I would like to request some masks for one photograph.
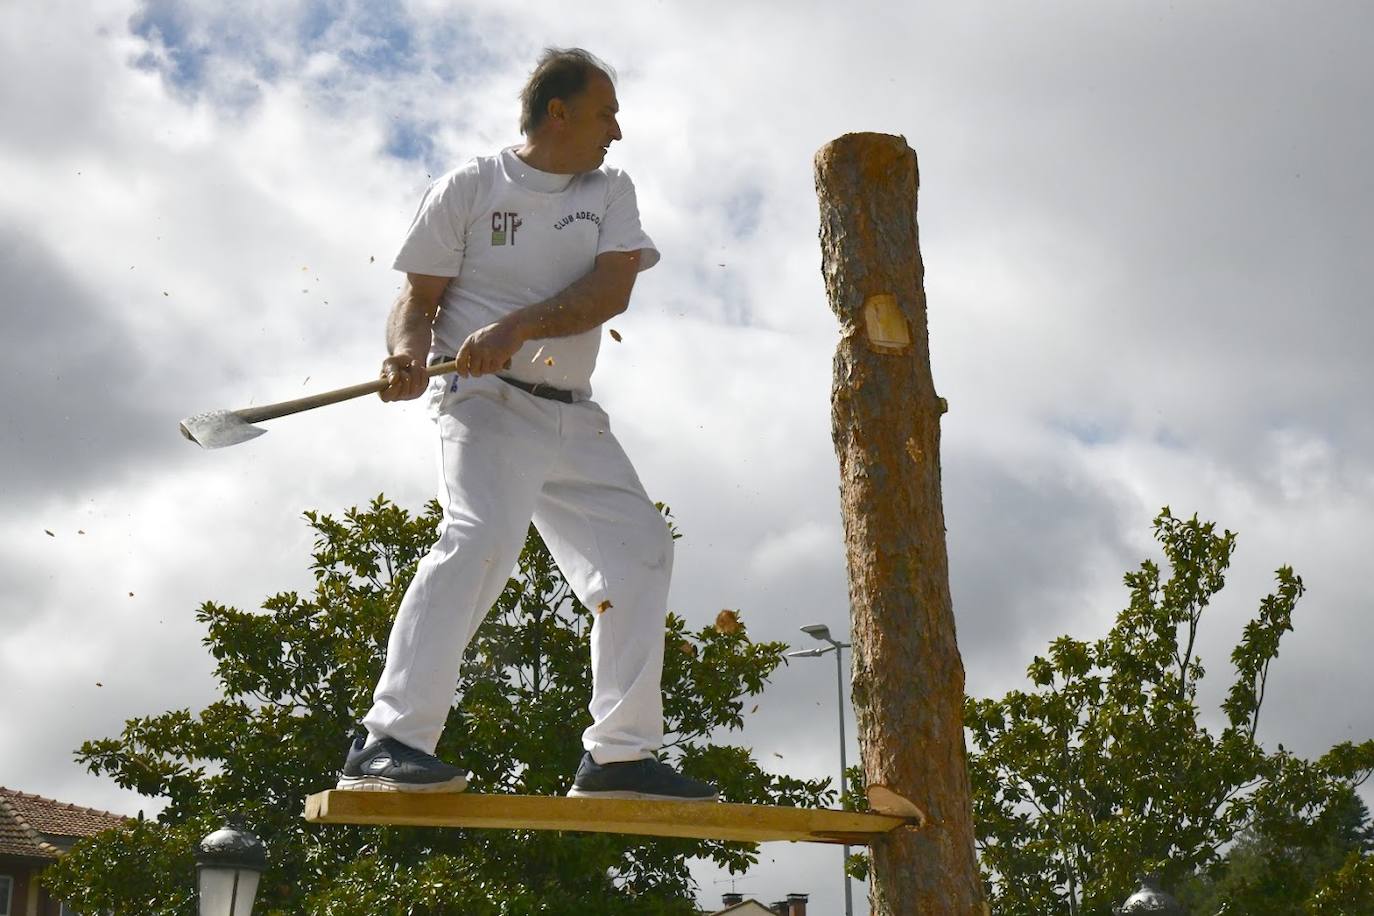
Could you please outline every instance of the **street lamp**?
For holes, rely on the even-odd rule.
[[[826,625],[817,624],[800,627],[801,631],[830,645],[816,649],[792,651],[786,654],[790,657],[820,657],[834,650],[836,656],[837,671],[840,753],[841,774],[838,785],[841,795],[845,791],[846,781],[846,748],[844,724],[843,668],[841,658],[841,649],[850,647],[851,643],[841,642],[833,639]],[[843,847],[844,865],[845,913],[848,916],[853,914],[851,881],[847,867],[851,849],[846,843]]]
[[[223,827],[211,833],[201,841],[196,856],[199,905],[198,916],[251,916],[261,874],[266,867],[266,849],[261,840],[246,829],[236,817],[231,816]]]
[[[1129,897],[1122,906],[1114,907],[1112,912],[1118,916],[1134,916],[1134,914],[1158,914],[1158,916],[1186,916],[1186,911],[1179,901],[1163,890],[1160,884],[1160,877],[1157,872],[1140,876],[1141,888]]]

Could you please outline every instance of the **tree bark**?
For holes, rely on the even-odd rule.
[[[854,703],[866,784],[885,786],[915,803],[929,818],[924,829],[899,831],[873,845],[869,901],[874,915],[925,914],[981,916],[986,912],[976,857],[963,733],[964,672],[957,645],[949,587],[939,463],[939,419],[946,407],[935,391],[930,368],[923,275],[916,218],[917,159],[902,137],[868,133],[844,135],[818,151],[815,162],[824,276],[831,305],[841,323],[841,337],[835,356],[832,401],[833,437],[840,465],[842,506],[850,584]]]

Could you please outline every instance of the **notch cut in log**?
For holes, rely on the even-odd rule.
[[[918,810],[913,816],[818,809],[723,803],[659,801],[465,793],[418,793],[328,790],[307,797],[304,818],[311,823],[578,831],[752,842],[793,841],[862,845],[899,828],[916,826],[924,819]]]

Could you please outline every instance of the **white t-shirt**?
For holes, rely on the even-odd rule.
[[[457,278],[447,287],[434,324],[434,353],[454,354],[468,335],[518,309],[552,297],[589,272],[601,252],[641,250],[640,271],[653,266],[660,257],[652,241],[641,227],[633,183],[623,171],[607,167],[571,176],[537,171],[518,158],[511,146],[495,156],[477,158],[436,180],[428,189],[392,267],[408,273]],[[512,357],[511,368],[500,374],[527,382],[547,384],[574,392],[580,398],[591,397],[590,378],[601,342],[600,327],[572,336],[529,341]]]

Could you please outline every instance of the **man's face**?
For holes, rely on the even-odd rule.
[[[617,120],[618,104],[613,84],[605,75],[597,73],[591,77],[586,88],[579,94],[567,100],[563,124],[559,136],[559,142],[571,162],[575,172],[590,171],[600,167],[612,142],[620,140],[622,136]]]

